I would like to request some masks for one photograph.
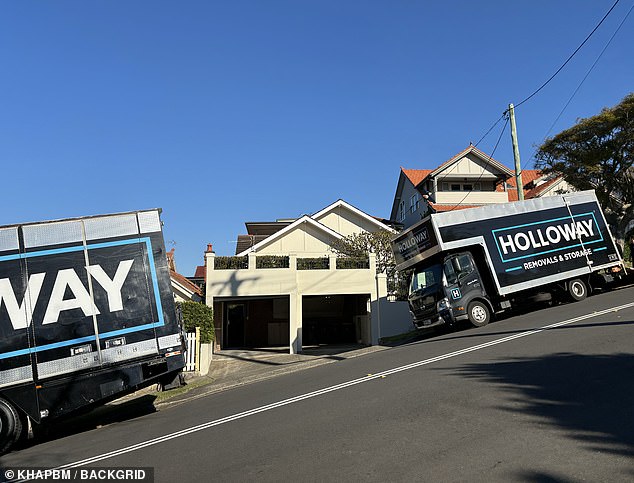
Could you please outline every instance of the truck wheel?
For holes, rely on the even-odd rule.
[[[476,327],[482,327],[488,324],[490,320],[491,316],[490,311],[488,307],[485,303],[476,300],[471,302],[468,306],[467,312],[468,318],[471,324]]]
[[[568,293],[573,301],[580,301],[586,298],[588,294],[588,288],[586,284],[580,279],[573,279],[568,284]]]
[[[8,402],[0,397],[0,455],[8,451],[12,445],[16,442],[22,431],[22,422],[16,409]]]

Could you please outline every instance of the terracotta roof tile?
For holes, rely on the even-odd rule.
[[[555,177],[525,193],[525,198],[529,199],[532,198],[538,197],[545,191],[554,184],[561,180],[561,177]]]
[[[170,269],[170,277],[174,279],[189,290],[198,295],[202,297],[202,290],[198,286],[194,284],[182,275]]]
[[[205,278],[205,266],[197,266],[195,270],[194,278]]]
[[[401,168],[402,171],[412,183],[415,187],[419,185],[432,171],[432,170],[409,169]]]
[[[522,170],[522,182],[525,186],[537,180],[543,176],[539,170]],[[507,183],[515,188],[516,184],[515,181],[515,177],[513,177],[508,179]]]
[[[436,211],[439,212],[443,212],[457,210],[467,209],[472,208],[476,208],[483,205],[442,205],[434,204],[433,206]]]

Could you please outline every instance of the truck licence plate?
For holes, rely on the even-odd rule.
[[[423,326],[426,326],[431,325],[432,322],[431,319],[427,319],[423,321]]]

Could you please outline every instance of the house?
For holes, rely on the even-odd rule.
[[[428,214],[429,208],[425,196],[432,201],[435,211],[448,211],[458,209],[464,209],[487,204],[516,201],[518,197],[514,171],[472,145],[471,145],[434,169],[401,169],[391,212],[391,219],[399,223],[405,228],[413,225]],[[560,176],[545,176],[537,170],[523,170],[522,177],[525,199],[556,194],[573,190]]]
[[[202,290],[187,278],[176,271],[176,266],[174,258],[174,247],[167,254],[171,285],[174,296],[174,300],[177,302],[187,301],[202,302]]]
[[[386,275],[376,271],[376,260],[373,253],[364,262],[339,259],[331,247],[339,239],[357,233],[394,229],[342,200],[338,200],[315,214],[272,222],[246,222],[248,235],[239,236],[237,254],[233,257],[217,257],[210,244],[205,254],[204,272],[206,303],[214,309],[216,344],[221,348],[287,346],[290,353],[300,353],[304,347],[326,344],[377,344],[380,338],[409,330],[412,326],[406,304],[387,301]]]

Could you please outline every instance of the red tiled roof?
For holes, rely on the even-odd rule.
[[[433,206],[436,211],[439,212],[443,212],[456,210],[460,210],[472,208],[476,208],[483,205],[442,205],[434,204]]]
[[[527,199],[537,196],[539,192],[537,188],[527,189],[526,186],[534,182],[543,176],[540,170],[522,170],[522,182],[524,185],[524,198]],[[509,201],[518,201],[518,196],[516,186],[516,181],[515,177],[507,179],[507,184],[512,188],[508,190]],[[499,185],[496,191],[503,191],[503,186]],[[528,193],[532,194],[530,197]]]
[[[486,159],[492,164],[496,164],[503,168],[508,170],[508,168],[485,153],[474,146],[470,145],[459,153],[453,156],[432,170],[424,169],[406,169],[402,167],[400,168],[405,175],[412,183],[416,187],[426,178],[431,174],[439,170],[449,164],[471,152],[473,152],[481,157],[481,158]],[[528,170],[524,172],[535,171],[533,170]],[[532,181],[532,175],[529,176]],[[525,184],[528,182],[523,180]]]
[[[202,290],[198,286],[194,284],[182,275],[170,269],[170,277],[172,278],[192,292],[202,297]]]
[[[521,174],[522,174],[522,182],[525,186],[535,181],[543,176],[539,170],[523,170]],[[515,177],[510,177],[507,182],[508,184],[514,187],[516,186]]]
[[[415,187],[423,181],[433,170],[408,169],[401,167],[402,171],[412,183]]]
[[[525,198],[529,199],[532,198],[538,197],[545,191],[550,187],[561,179],[561,177],[555,177],[540,185],[532,189],[525,193]]]
[[[194,277],[197,278],[205,278],[205,266],[197,266],[195,272]]]
[[[523,170],[521,174],[522,174],[522,181],[524,185],[526,185],[542,177],[543,176],[540,170]]]

